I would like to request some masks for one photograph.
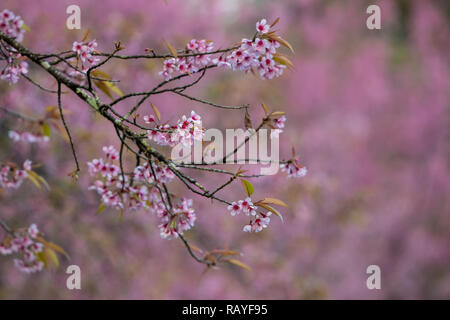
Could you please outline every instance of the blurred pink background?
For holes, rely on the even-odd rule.
[[[89,29],[103,51],[111,51],[114,40],[121,40],[126,48],[124,54],[141,53],[148,47],[164,53],[163,39],[180,48],[191,38],[215,40],[216,46],[225,47],[253,34],[256,21],[264,17],[270,21],[282,17],[276,29],[294,46],[296,54],[289,56],[296,67],[273,82],[224,70],[212,70],[200,86],[188,92],[224,104],[253,104],[252,115],[255,119],[261,116],[260,102],[287,113],[287,127],[281,143],[281,158],[289,158],[292,144],[310,173],[302,179],[286,179],[285,174],[254,180],[256,197],[270,196],[282,199],[291,205],[284,212],[285,224],[274,218],[269,228],[258,234],[242,233],[243,219],[232,218],[223,205],[194,197],[198,218],[195,228],[185,234],[196,246],[207,249],[228,246],[243,253],[241,260],[252,267],[252,273],[226,264],[202,275],[203,267],[190,257],[180,241],[160,239],[156,218],[143,213],[125,214],[121,223],[117,211],[107,210],[96,216],[99,200],[96,194],[87,190],[89,183],[86,161],[99,156],[104,143],[119,145],[112,127],[94,115],[74,96],[63,96],[63,105],[70,111],[67,120],[72,129],[83,169],[78,184],[66,175],[75,168],[69,146],[54,129],[48,146],[16,149],[7,138],[7,130],[16,128],[16,121],[0,112],[0,160],[30,158],[44,165],[37,170],[51,183],[51,192],[41,191],[28,182],[18,191],[0,193],[1,216],[16,228],[36,223],[48,238],[64,247],[71,257],[58,271],[26,275],[15,269],[10,257],[0,256],[0,298],[114,299],[315,299],[450,298],[450,131],[450,4],[446,1],[323,1],[301,0],[266,1],[194,0],[143,1],[49,1],[3,0],[0,6],[21,15],[31,29],[22,43],[39,53],[68,50]],[[242,126],[242,114],[220,111],[168,94],[151,99],[167,121],[194,110],[203,115],[205,127],[232,128]],[[148,89],[162,80],[156,73],[163,67],[160,61],[139,60],[133,62],[113,61],[103,69],[121,81],[120,88],[125,92]],[[0,102],[2,106],[40,116],[45,108],[56,103],[54,96],[40,91],[22,79],[16,86],[0,83]],[[82,290],[67,291],[65,268],[71,264],[80,265],[82,272]],[[81,8],[82,31],[65,29],[66,6],[77,3]],[[373,2],[381,6],[382,30],[366,29],[366,7]],[[382,290],[368,290],[366,286],[366,267],[372,264],[380,265]],[[55,85],[41,70],[32,65],[28,75],[50,87]],[[222,196],[232,200],[242,196],[241,185],[235,184]],[[217,177],[202,175],[206,185],[217,185]],[[188,194],[182,185],[174,183],[175,192]]]

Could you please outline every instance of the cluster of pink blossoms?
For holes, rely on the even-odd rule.
[[[81,61],[82,67],[81,65],[81,70],[83,73],[87,72],[88,68],[96,63],[100,60],[99,58],[92,55],[98,45],[96,41],[97,40],[93,40],[89,42],[78,42],[76,40],[73,44],[72,51],[76,53],[78,57]],[[73,72],[74,74],[78,74],[78,73],[75,69]]]
[[[280,45],[276,40],[260,38],[258,36],[253,39],[242,39],[241,44],[239,48],[231,52],[231,54],[225,57],[223,56],[212,61],[220,67],[230,67],[234,71],[238,70],[246,72],[257,69],[262,79],[272,79],[281,75],[286,67],[285,65],[277,63],[274,58]],[[266,34],[270,30],[270,26],[267,23],[266,19],[262,19],[261,21],[257,22],[256,27],[259,36]]]
[[[20,74],[26,74],[28,71],[28,63],[24,61],[20,61],[17,59],[21,57],[21,55],[17,53],[17,54],[10,52],[8,57],[7,60],[7,64],[5,68],[1,71],[0,72],[0,79],[4,80],[9,82],[9,84],[15,84],[19,80]]]
[[[4,44],[2,45],[6,46],[4,51],[1,47],[3,54],[2,60],[6,60],[6,66],[0,72],[0,79],[7,81],[12,85],[18,81],[20,74],[26,74],[28,71],[28,64],[24,61],[20,61],[21,55],[8,45]],[[11,37],[15,38],[16,42],[21,42],[25,31],[23,27],[24,23],[20,16],[17,16],[12,12],[6,9],[0,12],[0,31]]]
[[[148,130],[148,139],[154,141],[160,145],[174,146],[180,143],[184,146],[187,147],[191,146],[195,141],[202,141],[204,134],[204,128],[202,128],[202,121],[200,116],[193,111],[192,111],[190,116],[183,115],[181,119],[179,119],[177,125],[172,125],[166,124],[157,126],[153,129]],[[145,116],[143,121],[151,125],[155,120],[153,116]]]
[[[0,187],[7,189],[9,188],[14,189],[18,189],[26,178],[28,177],[27,171],[31,170],[32,161],[26,160],[23,165],[23,169],[18,169],[16,165],[11,163],[7,163],[0,165]]]
[[[96,190],[99,195],[101,195],[104,205],[119,209],[123,209],[127,208],[131,210],[136,210],[147,206],[147,202],[149,195],[149,188],[143,184],[139,184],[141,175],[137,174],[140,169],[136,168],[134,176],[134,184],[131,185],[129,175],[122,175],[120,167],[114,163],[119,159],[119,154],[113,146],[106,147],[102,147],[107,159],[94,159],[88,163],[89,175],[99,177],[89,189]],[[148,179],[153,179],[153,175],[147,175]]]
[[[130,175],[122,175],[121,168],[113,163],[119,159],[119,154],[112,145],[108,147],[103,147],[103,151],[106,155],[106,159],[94,159],[88,163],[89,173],[98,178],[89,189],[94,190],[101,196],[104,205],[120,210],[124,209],[135,210],[143,209],[155,214],[161,219],[160,229],[161,237],[170,239],[176,237],[192,227],[196,218],[194,210],[192,207],[192,200],[188,199],[181,199],[180,203],[172,208],[168,207],[167,199],[164,193],[160,192],[157,187],[162,183],[169,183],[175,178],[174,174],[166,164],[160,162],[156,162],[152,164],[148,163],[136,167]]]
[[[191,199],[182,198],[178,204],[172,208],[170,215],[167,210],[163,210],[159,216],[162,220],[162,223],[159,225],[161,237],[169,239],[176,238],[185,231],[193,227],[195,222],[196,218],[195,210],[192,208],[193,202]]]
[[[25,132],[19,133],[15,131],[11,130],[8,133],[9,138],[15,142],[24,142],[31,143],[42,142],[46,142],[50,141],[48,136],[40,135],[36,135],[32,133],[28,132]]]
[[[233,51],[227,56],[222,56],[213,59],[210,53],[214,51],[213,43],[206,40],[191,40],[187,45],[187,52],[194,54],[200,53],[200,55],[178,58],[171,58],[164,61],[163,71],[158,73],[167,80],[171,79],[174,74],[194,73],[203,67],[211,63],[221,67],[229,67],[234,71],[238,70],[246,72],[253,70],[257,70],[263,79],[272,79],[281,75],[286,67],[285,65],[276,62],[274,58],[280,45],[276,40],[270,39],[266,39],[261,37],[269,32],[270,27],[265,18],[256,23],[257,35],[261,36],[253,39],[243,39],[239,48]]]
[[[228,210],[229,210],[232,216],[239,215],[237,214],[243,213],[246,215],[251,217],[249,224],[244,226],[243,231],[246,232],[258,232],[265,228],[269,225],[271,212],[263,213],[257,211],[257,207],[253,203],[251,198],[247,197],[246,199],[235,202],[228,206]]]
[[[20,16],[17,16],[12,12],[6,9],[0,12],[0,31],[13,38],[18,42],[22,41],[25,30],[23,27],[24,22]]]
[[[37,259],[37,254],[43,250],[43,244],[35,241],[36,237],[39,235],[39,231],[36,225],[32,224],[28,229],[16,232],[12,235],[7,235],[0,244],[0,254],[5,255],[16,253],[22,254],[22,259],[14,259],[15,266],[21,271],[27,273],[32,273],[40,271],[44,268],[44,263]]]
[[[163,71],[159,73],[162,76],[167,80],[171,79],[173,75],[177,73],[181,74],[188,73],[192,73],[196,72],[201,68],[207,65],[211,62],[211,56],[209,53],[213,51],[214,47],[213,42],[206,40],[200,40],[192,39],[186,46],[189,53],[198,54],[198,55],[179,58],[171,58],[164,61]]]
[[[293,160],[287,163],[280,164],[281,171],[287,173],[288,178],[297,178],[305,176],[307,173],[307,168],[299,164],[297,160]]]

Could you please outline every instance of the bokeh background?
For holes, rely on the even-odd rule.
[[[22,16],[32,31],[26,34],[23,44],[39,52],[65,51],[89,29],[103,51],[110,51],[116,39],[126,46],[125,54],[142,53],[146,47],[164,52],[163,39],[180,48],[191,38],[215,40],[217,46],[224,47],[253,34],[255,22],[265,16],[269,21],[281,17],[277,30],[294,45],[295,55],[289,55],[296,68],[274,81],[264,81],[249,75],[220,70],[211,71],[199,87],[188,92],[225,104],[253,104],[252,117],[261,116],[259,101],[288,113],[287,129],[283,135],[281,155],[287,159],[293,144],[310,173],[302,179],[286,179],[285,175],[254,180],[256,195],[281,198],[290,204],[290,210],[284,210],[285,224],[274,218],[269,228],[258,234],[248,234],[241,231],[246,221],[229,215],[224,206],[194,197],[198,215],[197,226],[186,235],[196,246],[207,249],[228,246],[243,253],[242,260],[252,268],[252,272],[228,265],[203,273],[203,268],[190,257],[180,241],[160,239],[155,217],[142,213],[125,214],[121,223],[117,211],[107,210],[96,216],[99,198],[87,189],[89,182],[86,161],[100,155],[103,144],[119,145],[113,128],[91,113],[75,96],[63,95],[63,104],[68,111],[67,120],[73,132],[83,171],[77,184],[67,174],[75,168],[69,146],[54,129],[48,145],[16,146],[7,139],[7,130],[20,127],[20,123],[0,112],[0,160],[23,161],[26,157],[43,164],[37,171],[47,179],[52,187],[49,192],[37,190],[30,182],[17,191],[0,193],[0,214],[14,228],[36,223],[48,238],[64,247],[71,257],[71,261],[63,261],[59,271],[25,275],[15,269],[11,257],[0,256],[0,298],[116,299],[313,299],[450,298],[450,139],[450,27],[450,6],[448,1],[413,1],[211,0],[169,0],[166,6],[162,0],[54,1],[1,0],[1,9],[7,8]],[[168,94],[151,99],[167,121],[194,110],[203,115],[205,127],[229,128],[242,127],[242,113],[218,111]],[[38,117],[48,105],[55,105],[55,96],[40,91],[23,79],[16,85],[0,84],[0,102],[3,106]],[[121,79],[120,88],[125,92],[147,89],[159,82],[160,61],[114,62],[103,68],[115,78]],[[82,290],[67,291],[65,268],[70,264],[80,265],[82,272]],[[77,3],[81,8],[82,31],[65,29],[66,6]],[[382,30],[366,29],[366,7],[374,2],[382,8]],[[366,289],[366,267],[372,264],[380,265],[382,273],[382,290]],[[28,75],[49,87],[56,88],[50,78],[33,66]],[[235,184],[222,195],[230,199],[242,198],[241,185]],[[218,183],[218,178],[204,175],[199,178],[211,185]],[[181,195],[187,192],[175,183],[173,189]]]

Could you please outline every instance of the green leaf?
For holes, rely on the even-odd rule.
[[[46,241],[45,239],[40,236],[39,235],[36,239],[47,247],[62,254],[67,258],[69,258],[68,254],[67,254],[63,248],[56,244],[51,242]]]
[[[54,250],[47,247],[43,247],[45,248],[40,252],[36,254],[35,254],[38,260],[44,263],[44,267],[47,269],[56,269],[60,266],[59,260]],[[54,262],[51,265],[50,262]]]
[[[28,32],[31,32],[31,30],[24,22],[22,25],[22,29],[23,29]]]
[[[97,214],[99,214],[104,211],[106,207],[104,203],[101,203],[98,208],[97,210]]]
[[[248,181],[244,179],[241,179],[241,181],[243,185],[245,191],[249,197],[253,194],[254,190],[254,188],[252,184]]]
[[[33,171],[27,171],[28,175],[27,173],[27,178],[35,184],[35,186],[39,189],[41,189],[41,186],[38,179],[35,176],[35,175],[29,173]]]
[[[41,183],[48,189],[46,190],[50,190],[50,187],[47,182],[43,177],[39,175],[35,172],[31,170],[27,171],[28,176],[27,176],[40,190],[41,188]]]
[[[56,269],[58,268],[60,264],[59,261],[58,257],[53,249],[46,247],[45,249],[44,247],[44,252],[47,257],[46,261],[47,263],[47,268],[51,267],[50,266],[48,262],[49,262],[49,260],[53,261],[53,263]]]
[[[45,122],[44,124],[43,122],[42,129],[44,136],[50,137],[51,132],[51,128],[49,124]]]

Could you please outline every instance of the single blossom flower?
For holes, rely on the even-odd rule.
[[[265,34],[265,33],[269,32],[270,26],[267,24],[267,20],[266,19],[262,19],[256,23],[256,30],[261,33]]]

